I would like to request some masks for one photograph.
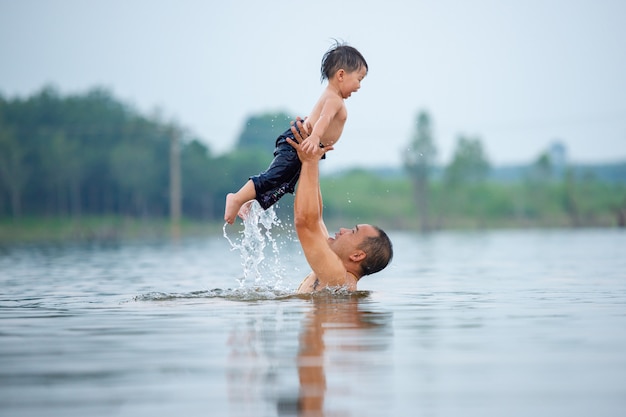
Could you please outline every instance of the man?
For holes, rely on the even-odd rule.
[[[372,225],[360,224],[351,229],[342,228],[331,238],[322,219],[323,206],[319,180],[319,159],[334,147],[317,148],[311,153],[304,152],[299,145],[310,134],[302,125],[302,121],[298,118],[296,122],[298,129],[293,126],[291,130],[298,143],[290,139],[286,139],[295,149],[302,164],[294,205],[294,220],[296,231],[306,258],[312,270],[298,288],[298,293],[309,293],[329,287],[342,287],[354,292],[361,277],[380,271],[387,266],[393,255],[392,244],[384,231]]]

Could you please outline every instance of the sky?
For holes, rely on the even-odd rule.
[[[366,167],[399,166],[413,134],[418,112],[427,111],[432,118],[438,164],[449,163],[460,135],[479,138],[492,165],[531,163],[556,140],[566,144],[569,162],[588,163],[626,160],[626,0],[451,0],[319,1],[277,0],[266,1],[144,0],[0,0],[0,92],[5,98],[26,97],[51,84],[62,94],[82,94],[96,87],[106,88],[117,98],[146,115],[160,113],[164,120],[176,122],[206,143],[215,155],[232,150],[248,116],[280,111],[303,116],[310,111],[327,84],[320,82],[320,59],[336,38],[358,48],[368,61],[369,71],[358,92],[346,100],[348,118],[342,137],[326,161],[334,170],[357,166]]]

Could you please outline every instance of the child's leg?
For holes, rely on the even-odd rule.
[[[235,193],[229,193],[226,197],[224,220],[229,224],[233,224],[239,211],[244,204],[249,201],[255,199],[256,195],[254,184],[252,180],[248,180],[240,190]]]

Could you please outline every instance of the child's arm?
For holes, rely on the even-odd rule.
[[[320,143],[332,121],[343,107],[343,100],[329,100],[331,99],[325,101],[319,117],[312,130],[309,137],[304,140],[301,145],[301,149],[306,153],[314,153],[317,147],[319,148]]]

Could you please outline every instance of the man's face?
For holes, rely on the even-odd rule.
[[[341,228],[339,230],[334,237],[328,237],[329,244],[332,250],[343,259],[344,256],[350,256],[361,244],[366,237],[376,237],[378,233],[373,226],[366,224],[360,224],[351,229]]]

